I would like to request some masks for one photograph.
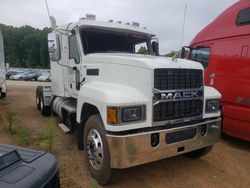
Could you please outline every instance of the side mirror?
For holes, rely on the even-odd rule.
[[[51,62],[52,61],[59,61],[61,58],[60,48],[60,44],[59,35],[54,32],[53,33],[49,33],[48,36],[48,48]]]
[[[153,41],[152,43],[152,47],[153,49],[154,55],[159,56],[159,43],[157,41]]]
[[[184,59],[189,51],[191,50],[191,47],[185,46],[183,48],[182,46],[182,50],[181,48],[179,55],[180,54],[179,58]]]

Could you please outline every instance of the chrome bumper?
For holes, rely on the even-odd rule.
[[[111,167],[121,169],[130,167],[151,162],[178,155],[195,150],[208,146],[215,144],[219,140],[220,136],[220,126],[221,120],[219,117],[218,119],[208,120],[200,123],[192,124],[176,128],[166,129],[155,131],[136,134],[124,135],[120,136],[107,134],[107,138],[109,146],[111,161]],[[190,129],[196,129],[196,134],[193,138],[169,144],[166,143],[166,139],[170,133],[175,133],[181,131],[189,130]],[[159,133],[159,145],[155,147],[151,147],[151,137],[152,133]],[[207,129],[206,133],[203,137],[201,134],[201,125],[206,125]]]

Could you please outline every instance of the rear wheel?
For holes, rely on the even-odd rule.
[[[52,113],[51,112],[50,106],[45,106],[43,94],[43,92],[41,92],[40,97],[40,106],[41,114],[44,116],[48,116]]]
[[[117,174],[117,170],[111,168],[111,162],[109,149],[106,137],[106,132],[103,125],[100,115],[93,115],[88,118],[88,119],[85,126],[84,137],[84,149],[85,155],[87,162],[87,164],[92,176],[95,178],[100,185],[105,185],[112,182]]]
[[[186,156],[190,158],[198,158],[202,157],[206,155],[212,150],[213,146],[214,145],[206,147],[193,151],[192,151],[188,153],[184,154]]]
[[[36,101],[37,109],[40,110],[41,110],[40,103],[40,97],[42,90],[42,86],[38,86],[36,90]]]

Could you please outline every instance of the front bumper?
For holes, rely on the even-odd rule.
[[[207,120],[202,122],[193,124],[189,124],[177,128],[165,129],[154,131],[125,135],[117,135],[107,134],[107,138],[109,146],[111,161],[111,167],[114,168],[122,169],[163,159],[178,155],[192,151],[208,146],[215,144],[219,140],[220,136],[220,130],[221,118]],[[178,133],[184,132],[191,129],[196,130],[195,136],[191,138],[169,144],[167,144],[171,134],[175,132],[178,140]],[[154,133],[159,133],[159,144],[155,147],[151,147],[151,135]],[[201,135],[201,127],[205,125],[206,127],[206,132],[204,136]]]

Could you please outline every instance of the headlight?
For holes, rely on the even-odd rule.
[[[145,115],[146,107],[144,106],[134,106],[130,107],[108,107],[107,112],[107,120],[108,124],[112,125],[123,124],[123,123],[136,122],[144,121],[146,116]]]
[[[139,107],[134,107],[122,108],[121,113],[121,121],[124,122],[140,121],[144,120],[145,116],[144,111],[145,111],[143,107],[141,106]]]
[[[213,99],[211,100],[207,100],[206,103],[206,111],[205,109],[206,113],[214,113],[219,111],[219,101],[217,99]]]

